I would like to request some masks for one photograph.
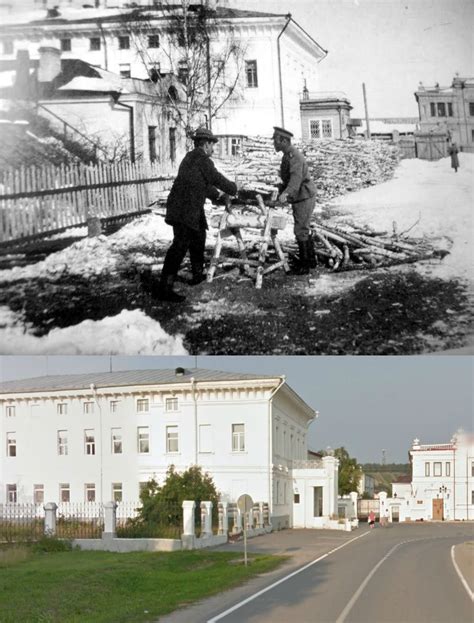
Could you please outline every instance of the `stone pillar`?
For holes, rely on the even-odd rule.
[[[330,517],[337,514],[338,486],[338,461],[332,454],[327,456],[324,456],[322,460],[324,468],[326,472],[327,492],[326,496],[323,495],[323,505],[325,498],[327,501],[327,508],[323,508],[323,515]]]
[[[242,519],[241,513],[237,506],[236,508],[235,506],[234,516],[234,520],[233,533],[238,533],[242,532],[243,528]]]
[[[351,515],[348,519],[358,518],[358,493],[356,492],[350,492],[350,497],[352,504],[352,509]]]
[[[383,491],[379,493],[379,523],[381,519],[386,517],[386,510],[388,509],[387,498],[387,493]]]
[[[259,503],[258,518],[258,527],[263,529],[264,527],[264,503],[262,502]]]
[[[116,514],[117,504],[115,501],[111,501],[104,504],[104,530],[102,534],[102,538],[116,538]]]
[[[95,216],[91,216],[87,219],[88,231],[88,237],[96,237],[101,235],[102,231],[102,224],[100,218]]]
[[[212,528],[212,509],[213,505],[211,501],[201,501],[200,505],[201,507],[201,537],[208,538],[213,535]]]
[[[50,536],[54,536],[56,533],[56,513],[58,506],[53,502],[44,505],[45,516],[45,520],[44,529],[46,535]]]
[[[195,509],[195,501],[183,501],[182,505],[183,511],[183,536],[190,536],[194,537],[195,535],[194,513]]]
[[[227,535],[228,531],[228,502],[219,502],[219,512],[218,516],[219,518],[219,522],[218,535]]]

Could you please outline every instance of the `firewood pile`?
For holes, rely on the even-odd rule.
[[[398,149],[380,141],[342,140],[322,140],[317,142],[295,143],[296,147],[304,153],[308,163],[311,175],[317,190],[317,204],[324,204],[334,197],[342,194],[385,181],[391,178],[398,163]],[[279,170],[282,154],[274,151],[272,139],[257,137],[247,139],[243,142],[241,157],[236,159],[220,160],[215,163],[231,179],[236,177],[246,188],[258,190],[264,194],[273,190],[280,183]]]

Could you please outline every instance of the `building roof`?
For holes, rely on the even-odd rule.
[[[182,368],[170,369],[139,370],[59,375],[45,376],[4,382],[0,384],[0,394],[10,394],[15,393],[89,389],[92,383],[98,388],[105,387],[121,387],[139,385],[158,385],[181,384],[194,378],[196,382],[219,382],[281,379],[285,377],[274,375],[263,375],[218,371],[200,368],[186,369]],[[181,370],[185,371],[181,374],[177,374]]]
[[[412,478],[409,474],[405,474],[400,476],[395,480],[391,483],[394,484],[409,484],[412,482]]]

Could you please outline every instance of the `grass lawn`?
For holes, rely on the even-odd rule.
[[[204,550],[167,553],[134,552],[125,554],[77,551],[37,553],[25,547],[0,552],[0,623],[32,622],[91,623],[100,622],[127,623],[150,621],[179,607],[241,583],[255,575],[273,570],[283,561],[284,557],[261,555],[250,557],[251,563],[247,568],[242,564],[235,564],[231,561],[242,557],[241,553],[208,551]]]

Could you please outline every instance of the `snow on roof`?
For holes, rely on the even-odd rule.
[[[115,92],[119,91],[123,93],[129,93],[122,86],[120,82],[115,81],[105,80],[102,78],[97,78],[82,76],[77,76],[69,82],[58,88],[58,90],[66,90],[104,92]]]
[[[376,134],[391,133],[395,130],[400,133],[404,133],[415,132],[417,123],[410,123],[406,124],[402,123],[389,123],[381,121],[369,121],[370,126],[370,130],[372,134]],[[365,130],[366,124],[364,120],[362,126],[362,131]]]

